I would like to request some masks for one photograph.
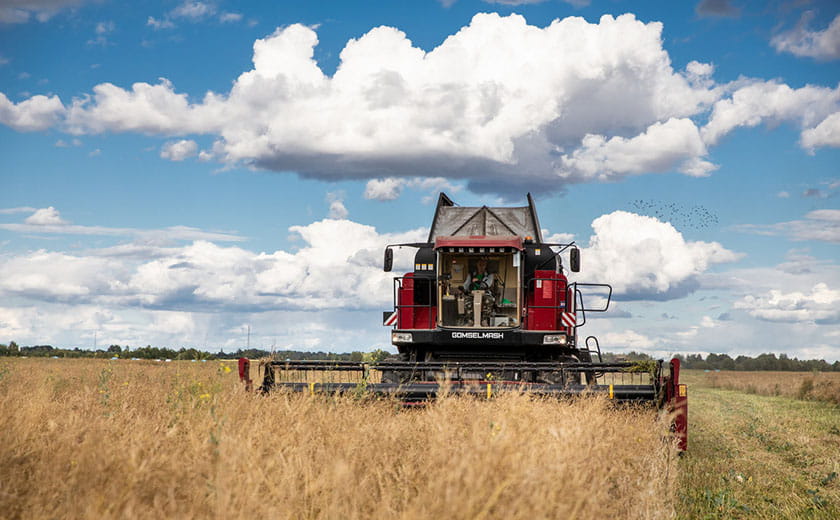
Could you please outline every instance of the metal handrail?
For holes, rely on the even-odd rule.
[[[597,337],[593,336],[588,336],[585,341],[585,345],[589,353],[597,353],[599,362],[603,362],[600,346]],[[596,350],[592,350],[589,345],[590,339],[595,341]]]
[[[584,283],[574,282],[569,284],[568,285],[568,290],[573,291],[575,304],[579,301],[580,305],[575,305],[575,314],[580,313],[582,320],[576,320],[575,328],[583,326],[586,322],[586,312],[605,312],[608,310],[613,290],[611,284]],[[606,303],[603,308],[587,308],[584,303],[582,290],[581,292],[579,287],[604,287],[608,289],[608,292],[606,298]]]
[[[609,290],[606,297],[607,302],[603,308],[584,308],[580,310],[583,310],[593,312],[606,312],[608,309],[611,302],[611,298],[613,290],[611,285],[609,284],[587,283],[573,282],[568,285],[574,287],[577,292],[580,287],[603,287]],[[582,298],[580,303],[583,304]]]

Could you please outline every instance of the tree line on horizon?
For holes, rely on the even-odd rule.
[[[77,358],[93,358],[108,359],[112,358],[137,359],[201,360],[237,359],[241,357],[256,359],[272,356],[293,360],[329,360],[379,362],[392,355],[389,351],[379,349],[369,352],[356,351],[345,353],[341,353],[282,350],[271,352],[261,349],[252,348],[240,349],[227,353],[223,349],[219,352],[208,352],[192,348],[183,347],[177,350],[165,347],[153,347],[149,345],[142,347],[111,345],[106,349],[93,350],[76,348],[70,349],[56,348],[50,345],[19,346],[13,341],[6,345],[0,343],[0,356]]]
[[[751,371],[788,371],[792,372],[815,371],[827,372],[831,371],[840,372],[840,361],[835,361],[832,365],[823,359],[800,360],[795,357],[791,358],[787,354],[763,353],[754,357],[739,355],[734,358],[727,354],[710,353],[706,356],[699,354],[677,354],[673,356],[681,361],[681,368],[688,369],[712,370]],[[627,354],[605,353],[603,357],[604,362],[625,361],[644,361],[656,359],[647,354],[633,351]]]
[[[165,347],[155,347],[149,346],[134,348],[129,346],[111,345],[106,349],[91,350],[78,348],[70,349],[55,348],[50,345],[19,346],[13,341],[6,345],[0,343],[0,356],[52,357],[67,358],[105,358],[192,360],[211,360],[247,358],[256,359],[272,356],[282,359],[299,360],[322,360],[380,362],[393,354],[383,349],[366,352],[357,351],[342,353],[283,350],[271,352],[263,349],[246,348],[227,353],[223,350],[215,353],[184,347],[177,350]],[[711,353],[704,357],[700,354],[676,355],[684,369],[751,371],[840,371],[840,360],[830,364],[824,360],[803,360],[783,354],[765,353],[754,357],[739,355],[734,358],[727,354]],[[632,351],[628,353],[603,353],[603,362],[627,361],[644,361],[656,359],[645,353]]]

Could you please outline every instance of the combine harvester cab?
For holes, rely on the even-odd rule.
[[[562,258],[567,255],[570,272],[580,271],[580,251],[574,243],[544,243],[532,196],[528,194],[526,207],[465,207],[456,205],[441,192],[427,242],[389,245],[385,250],[384,270],[393,269],[393,247],[416,247],[414,270],[394,279],[394,308],[383,313],[383,324],[391,327],[391,341],[399,353],[396,358],[377,363],[326,361],[271,361],[264,363],[263,391],[281,387],[297,391],[342,393],[359,390],[396,397],[407,403],[423,402],[443,392],[490,396],[509,389],[540,395],[564,396],[598,392],[617,402],[647,404],[671,411],[672,427],[682,450],[687,448],[687,402],[685,385],[679,384],[679,360],[638,363],[603,363],[597,338],[590,336],[581,341],[577,330],[586,323],[587,312],[606,312],[613,292],[609,284],[569,282]],[[280,373],[301,372],[359,372],[362,378],[356,382],[281,381]]]

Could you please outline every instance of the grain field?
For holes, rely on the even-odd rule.
[[[8,518],[433,518],[671,518],[675,513],[677,461],[662,420],[651,410],[614,409],[602,399],[542,400],[512,393],[487,400],[450,396],[422,409],[405,409],[389,401],[276,393],[265,398],[242,392],[233,363],[209,363],[38,359],[0,360],[0,476],[0,512]]]

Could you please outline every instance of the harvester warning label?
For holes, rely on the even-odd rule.
[[[569,327],[574,327],[576,323],[575,313],[565,312],[561,314],[561,319],[563,324]]]

